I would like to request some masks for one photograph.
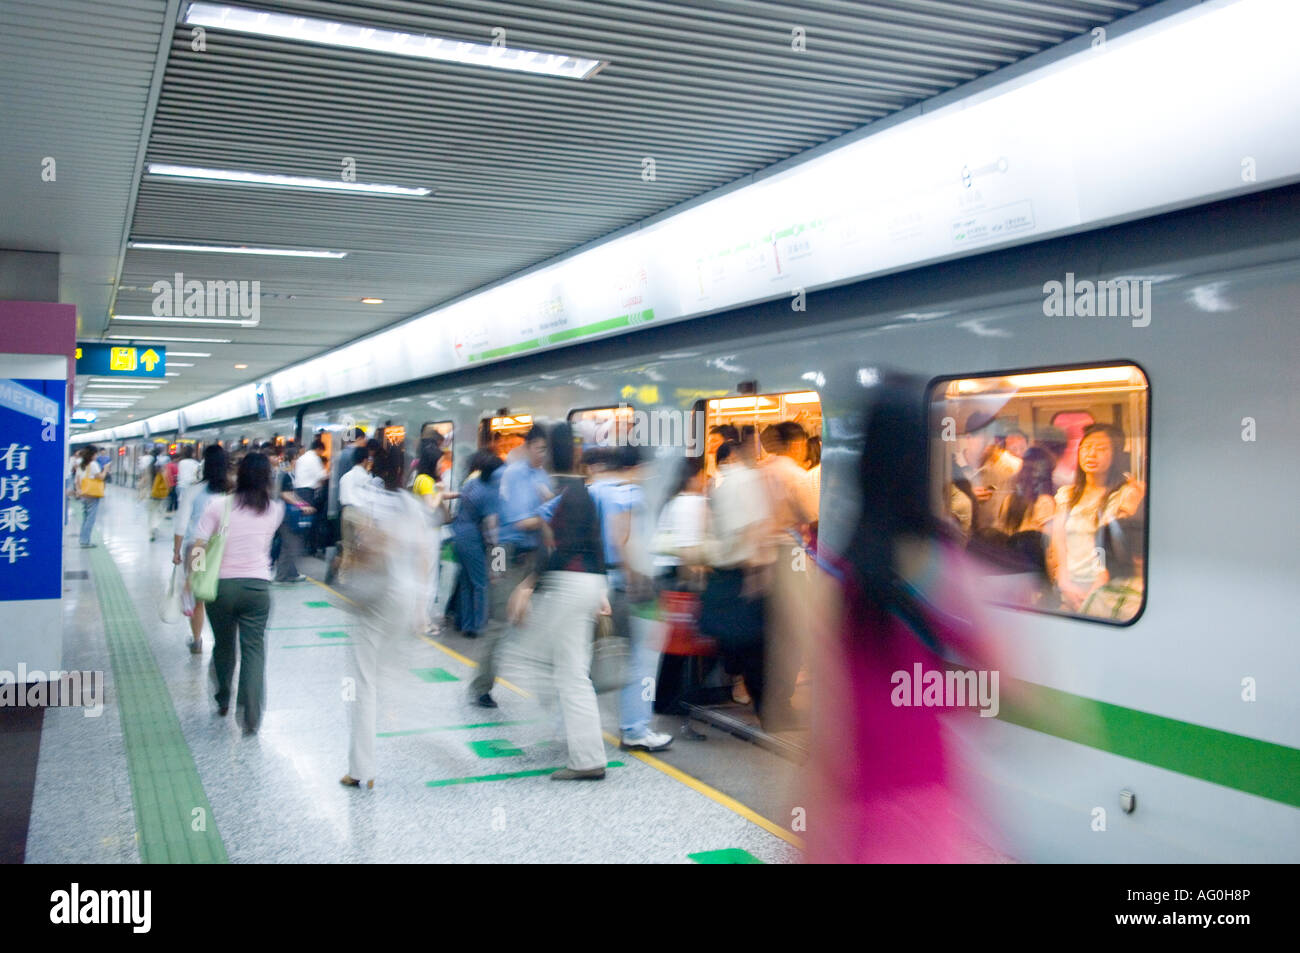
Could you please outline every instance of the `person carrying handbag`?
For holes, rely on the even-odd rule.
[[[191,586],[196,598],[206,600],[215,641],[211,672],[216,689],[215,700],[222,718],[228,713],[235,667],[238,658],[239,676],[236,710],[246,736],[258,732],[265,707],[265,631],[270,609],[270,545],[283,516],[284,502],[272,498],[270,461],[264,454],[253,452],[239,461],[234,494],[208,503],[195,530]]]
[[[78,462],[74,474],[74,494],[83,504],[83,520],[80,532],[80,548],[91,548],[95,546],[91,539],[99,505],[105,491],[101,468],[95,458],[99,448],[92,446],[81,449],[78,455]]]

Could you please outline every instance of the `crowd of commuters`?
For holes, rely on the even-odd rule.
[[[1049,427],[1033,443],[1021,430],[1005,428],[990,415],[976,411],[967,418],[952,465],[954,479],[949,488],[949,516],[974,551],[1026,571],[1033,581],[1022,599],[1040,608],[1126,621],[1141,603],[1145,484],[1137,478],[1125,448],[1125,433],[1114,424],[1094,422],[1082,427],[1070,468],[1065,433]]]

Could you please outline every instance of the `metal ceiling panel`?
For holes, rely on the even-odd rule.
[[[356,180],[433,188],[427,198],[294,191],[144,177],[130,214],[132,239],[346,250],[340,261],[127,250],[115,305],[116,314],[150,314],[153,282],[181,272],[188,279],[259,280],[261,321],[256,328],[154,325],[156,335],[230,338],[233,343],[171,348],[210,352],[132,408],[137,416],[180,406],[301,360],[579,246],[1151,4],[1152,0],[820,0],[794,4],[741,0],[454,0],[436,5],[410,0],[246,0],[242,6],[483,43],[504,28],[506,46],[607,60],[603,69],[583,82],[208,29],[202,50],[194,50],[191,27],[175,26],[147,148],[147,161],[338,179],[345,159],[355,160]],[[52,5],[3,0],[24,15],[0,40],[47,64],[25,103],[4,112],[42,122],[48,101],[81,116],[65,133],[69,142],[102,144],[129,181],[142,108],[114,104],[115,83],[148,92],[149,21],[164,3],[121,0],[101,5],[62,0]],[[108,42],[125,55],[105,58],[103,82],[82,84],[64,75],[87,60],[78,46],[96,36],[104,8],[123,20]],[[121,189],[86,204],[89,221],[104,219],[104,232],[78,246],[110,259],[120,252]],[[27,216],[6,243],[19,248],[40,214],[15,201]],[[44,241],[62,237],[82,205],[73,200]],[[107,312],[83,308],[87,332],[107,334]],[[113,333],[149,334],[148,325],[113,323]],[[120,232],[107,241],[115,208]],[[383,305],[362,305],[364,296],[383,297]],[[104,414],[109,426],[127,418]]]

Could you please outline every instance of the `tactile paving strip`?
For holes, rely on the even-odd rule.
[[[136,820],[136,840],[143,863],[225,863],[229,860],[191,752],[186,743],[171,698],[121,576],[108,551],[102,545],[89,552],[114,676]]]

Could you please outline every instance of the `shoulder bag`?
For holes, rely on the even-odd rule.
[[[227,495],[224,506],[222,521],[216,533],[209,538],[207,545],[201,552],[201,565],[193,569],[190,576],[190,589],[196,600],[209,603],[216,599],[219,582],[219,576],[233,500]]]

